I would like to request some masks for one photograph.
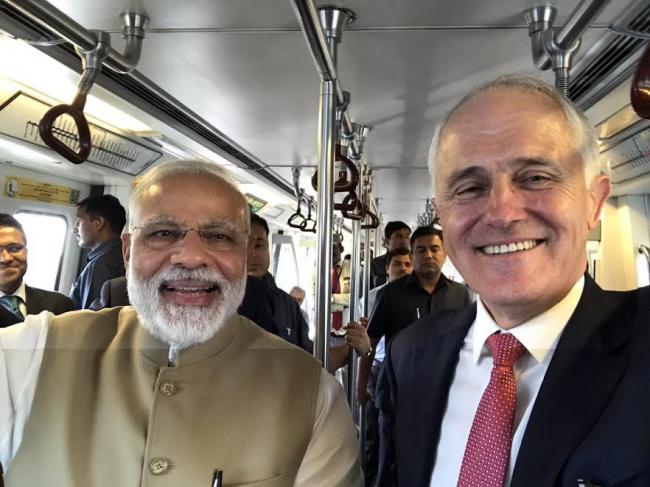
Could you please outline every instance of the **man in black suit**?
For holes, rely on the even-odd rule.
[[[532,78],[510,76],[485,84],[463,99],[442,123],[432,145],[431,162],[437,197],[437,210],[445,232],[448,256],[480,299],[464,311],[426,318],[404,330],[389,344],[379,391],[382,422],[381,464],[378,485],[385,486],[596,486],[611,485],[631,487],[650,484],[650,287],[628,292],[606,292],[585,274],[587,232],[595,226],[610,191],[610,179],[601,173],[596,135],[580,111],[547,84]]]
[[[0,213],[0,309],[0,328],[22,322],[26,314],[37,314],[44,310],[58,314],[73,310],[74,306],[69,298],[62,294],[30,287],[25,284],[23,278],[27,270],[27,259],[28,255],[26,237],[21,224],[11,215]]]

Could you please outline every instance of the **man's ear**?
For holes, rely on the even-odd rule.
[[[588,229],[591,230],[596,226],[600,218],[601,211],[611,192],[611,182],[609,176],[601,174],[595,177],[591,184],[588,195],[589,199],[588,215]]]
[[[95,228],[98,232],[101,232],[107,225],[107,223],[104,217],[100,216],[96,216],[91,218],[91,220]]]
[[[127,233],[123,233],[121,236],[122,244],[122,251],[125,268],[128,268],[128,264],[130,259],[131,237],[131,234]]]

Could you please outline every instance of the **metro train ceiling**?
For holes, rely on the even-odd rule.
[[[336,3],[354,10],[358,19],[344,32],[338,55],[338,72],[343,88],[352,94],[349,112],[353,121],[373,126],[366,143],[366,156],[376,175],[375,195],[381,199],[380,208],[385,221],[398,218],[413,222],[431,193],[426,161],[430,138],[436,123],[460,96],[477,84],[501,74],[523,71],[553,81],[552,73],[537,71],[532,61],[527,30],[521,11],[535,3],[530,0],[502,0],[495,2],[480,0],[433,1],[429,0],[348,0]],[[118,0],[53,0],[49,2],[88,29],[111,31],[113,47],[121,51],[119,13],[127,9],[144,11],[151,17],[138,70],[267,166],[268,170],[291,185],[291,165],[315,166],[318,105],[318,76],[289,0],[186,1],[148,0],[129,2]],[[638,1],[617,0],[610,2],[584,36],[576,61],[607,31],[607,26]],[[561,26],[579,0],[557,1],[558,15],[555,24]],[[304,182],[314,169],[306,166]]]

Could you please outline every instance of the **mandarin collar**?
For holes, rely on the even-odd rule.
[[[172,366],[177,368],[190,365],[210,358],[222,352],[234,339],[240,324],[240,316],[234,313],[226,322],[211,338],[206,341],[175,352],[175,363],[170,365],[170,346],[153,335],[138,323],[135,346],[145,357],[160,366]],[[137,322],[137,315],[133,307],[126,307],[124,312],[134,313]]]

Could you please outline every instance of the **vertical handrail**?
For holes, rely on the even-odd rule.
[[[352,321],[358,321],[360,317],[359,308],[359,293],[361,286],[361,222],[358,220],[352,220],[352,252],[351,271],[350,294],[350,317]],[[350,346],[348,361],[348,378],[347,389],[348,401],[351,407],[355,422],[358,422],[358,402],[356,392],[356,387],[358,372],[358,365],[357,363],[358,353]]]
[[[322,362],[324,368],[328,368],[329,339],[331,324],[332,257],[332,250],[333,236],[331,231],[333,214],[333,174],[334,162],[336,95],[333,80],[321,80],[320,87],[319,134],[318,143],[319,160],[318,209],[318,226],[316,306],[316,331],[314,351],[315,357]]]

